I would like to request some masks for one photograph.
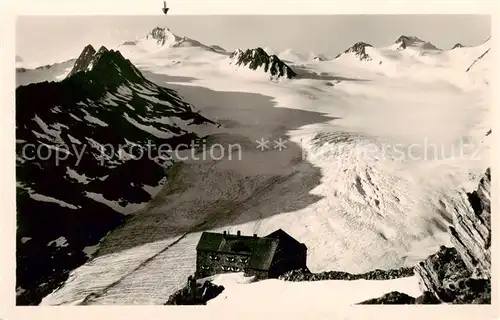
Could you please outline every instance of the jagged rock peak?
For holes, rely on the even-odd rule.
[[[90,44],[86,46],[85,46],[81,53],[75,62],[75,63],[72,70],[71,71],[68,75],[68,77],[81,71],[86,71],[88,68],[96,53],[96,51],[93,46]]]
[[[105,52],[109,52],[109,51],[105,46],[101,46],[97,52],[97,54],[101,54]]]
[[[456,48],[460,48],[465,47],[460,43],[456,43],[452,48],[452,50]]]
[[[241,59],[239,58],[251,59],[265,58],[264,59],[271,57],[266,53],[266,51],[260,47],[253,49],[248,49],[244,51],[243,50],[238,48],[232,54],[231,52],[230,58],[236,58]]]
[[[95,50],[91,45],[87,45],[84,49],[76,61],[73,68],[66,78],[69,78],[78,73],[93,71],[98,74],[95,75],[102,80],[105,78],[109,80],[114,79],[117,81],[125,81],[125,77],[127,81],[141,81],[143,78],[142,74],[137,69],[137,68],[118,51],[108,49],[104,46],[101,46],[97,52]]]
[[[237,49],[232,53],[230,55],[231,62],[238,66],[246,66],[251,69],[255,70],[260,67],[263,67],[265,72],[269,72],[271,76],[276,78],[281,77],[291,78],[296,76],[296,73],[277,56],[273,54],[269,56],[264,49],[260,47],[252,49],[248,49],[244,51],[240,49]]]
[[[343,54],[354,53],[356,57],[357,57],[361,60],[365,60],[368,61],[372,60],[372,59],[368,53],[366,52],[366,48],[368,47],[372,47],[372,45],[364,42],[357,42],[351,47],[346,50],[342,53],[338,55],[337,56],[336,58],[340,57]]]

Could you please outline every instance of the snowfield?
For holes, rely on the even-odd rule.
[[[327,310],[332,308],[332,302],[341,306],[350,306],[395,290],[417,298],[421,294],[416,277],[411,277],[389,280],[331,280],[308,282],[291,282],[272,279],[257,282],[249,283],[249,279],[240,274],[235,274],[226,274],[214,276],[211,280],[215,284],[224,286],[224,291],[215,298],[207,302],[207,307],[222,310],[229,308],[276,308],[281,309],[303,307],[320,310]]]
[[[270,80],[263,72],[234,68],[227,53],[214,51],[194,40],[182,38],[167,31],[166,42],[161,45],[149,37],[117,48],[152,81],[175,90],[206,117],[222,124],[220,128],[198,127],[196,133],[211,135],[216,144],[241,146],[241,158],[235,148],[221,159],[188,159],[179,166],[172,181],[167,181],[156,197],[142,209],[129,214],[130,221],[104,238],[93,260],[73,271],[66,283],[43,300],[41,304],[52,305],[78,303],[85,300],[85,304],[163,304],[174,291],[181,288],[195,268],[196,245],[202,230],[266,234],[281,228],[308,247],[308,267],[314,272],[334,270],[356,273],[414,265],[436,251],[440,245],[450,245],[447,230],[455,210],[467,210],[465,191],[478,184],[475,179],[489,164],[488,144],[482,142],[490,127],[489,81],[492,56],[486,54],[467,72],[472,63],[492,46],[490,40],[478,46],[439,52],[418,47],[396,50],[393,46],[366,49],[372,61],[361,61],[353,55],[342,55],[336,60],[314,61],[289,49],[279,55],[298,75],[296,79]],[[255,303],[255,308],[270,303],[282,306],[301,304],[315,308],[350,305],[396,290],[417,297],[420,293],[415,277],[383,281],[326,281],[306,283],[289,283],[274,279],[244,285],[239,275],[223,275],[213,281],[228,287],[221,295],[208,303],[209,308]],[[256,148],[260,139],[269,140],[264,151]],[[285,141],[281,151],[276,141]]]

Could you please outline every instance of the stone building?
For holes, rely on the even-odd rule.
[[[239,230],[236,234],[223,233],[203,232],[197,246],[196,278],[201,278],[223,273],[239,272],[243,272],[248,276],[253,276],[257,279],[277,278],[282,274],[288,271],[297,269],[306,268],[307,247],[282,230],[280,229],[264,237],[259,237],[255,234],[252,236],[243,236]]]

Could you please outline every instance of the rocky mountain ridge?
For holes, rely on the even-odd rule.
[[[191,131],[192,126],[213,124],[179,96],[174,90],[159,86],[147,80],[136,67],[118,52],[102,47],[98,51],[87,45],[80,55],[68,77],[59,82],[42,82],[19,86],[16,90],[16,158],[17,202],[17,305],[35,305],[67,278],[71,270],[86,262],[92,255],[102,237],[122,223],[126,215],[134,212],[148,203],[165,182],[166,170],[173,162],[167,154],[160,152],[158,146],[168,146],[172,149],[202,139]]]
[[[240,67],[245,67],[254,70],[261,68],[273,78],[277,79],[282,77],[290,79],[295,77],[297,74],[286,64],[275,55],[268,55],[265,50],[260,47],[253,49],[248,49],[244,51],[240,49],[235,50],[230,56],[231,64]]]

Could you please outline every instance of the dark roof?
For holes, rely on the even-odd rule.
[[[281,241],[293,242],[298,245],[303,245],[285,232],[280,229],[265,237],[258,237],[216,233],[210,232],[203,232],[195,250],[225,253],[230,253],[242,255],[248,255],[250,258],[250,268],[260,270],[268,270],[270,267],[280,240]]]
[[[266,238],[274,238],[285,242],[292,243],[298,246],[305,246],[306,245],[298,241],[283,230],[282,229],[278,229],[265,237]]]

